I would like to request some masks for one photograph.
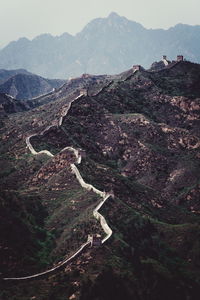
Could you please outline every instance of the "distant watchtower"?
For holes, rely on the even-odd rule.
[[[162,61],[166,67],[167,66],[172,62],[168,60],[167,61],[167,56],[165,55],[163,55],[162,60]]]
[[[133,65],[133,68],[132,66],[134,73],[136,71],[140,71],[142,69],[141,65]]]
[[[101,246],[102,242],[101,236],[98,234],[94,234],[96,235],[88,235],[88,241],[92,242],[91,243],[92,248],[93,247],[97,247]]]
[[[80,94],[82,94],[86,96],[87,96],[87,88],[83,88],[81,89],[80,90]]]
[[[90,76],[90,74],[84,73],[83,75],[82,73],[82,78],[89,78]]]
[[[177,55],[177,62],[181,61],[185,60],[184,59],[183,55]]]

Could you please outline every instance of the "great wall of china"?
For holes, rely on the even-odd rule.
[[[85,182],[80,173],[78,169],[73,162],[70,166],[73,174],[74,173],[81,186],[86,189],[92,191],[100,196],[103,199],[96,207],[93,212],[93,216],[100,222],[101,226],[104,231],[106,235],[102,240],[101,244],[105,243],[112,235],[112,230],[108,225],[105,219],[99,212],[100,209],[107,200],[111,197],[113,197],[113,195],[109,193],[103,192],[97,189],[92,185]],[[69,257],[60,262],[55,266],[43,272],[27,276],[19,277],[6,277],[2,279],[5,281],[12,281],[29,280],[44,277],[56,271],[66,265],[79,256],[92,244],[92,239],[89,239],[79,247],[76,252]],[[47,150],[43,150],[38,153],[31,144],[30,139],[35,136],[42,135],[46,132],[50,130],[55,125],[50,125],[44,130],[39,134],[32,134],[26,138],[26,144],[29,150],[33,155],[44,154],[48,155],[50,157],[55,157],[51,152]],[[66,116],[73,102],[84,95],[82,92],[78,97],[74,98],[69,104],[66,110],[66,108],[61,112],[61,116],[58,122],[58,126],[61,126],[63,121],[63,117]],[[73,151],[76,158],[76,164],[81,164],[81,156],[78,151],[72,147],[66,147],[60,151],[66,150]]]

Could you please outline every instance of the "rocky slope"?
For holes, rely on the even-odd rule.
[[[124,70],[135,64],[140,64],[147,68],[151,63],[164,54],[168,55],[170,59],[175,59],[177,54],[182,54],[188,60],[200,62],[200,26],[192,26],[179,24],[166,30],[160,29],[146,29],[142,25],[119,16],[115,13],[111,13],[107,18],[100,18],[93,20],[83,28],[83,30],[75,36],[72,36],[67,33],[54,37],[49,34],[44,34],[37,37],[31,41],[23,37],[17,41],[13,41],[0,51],[0,68],[4,68],[8,69],[15,68],[24,68],[42,76],[50,78],[62,78],[66,79],[73,76],[78,76],[83,73],[102,74],[106,73],[115,74]]]
[[[96,233],[103,234],[99,225],[93,217],[92,212],[99,200],[98,196],[91,191],[84,190],[71,172],[70,164],[76,160],[72,151],[60,151],[67,146],[72,146],[82,152],[83,158],[79,170],[86,182],[93,184],[97,189],[115,194],[101,210],[113,232],[112,236],[105,244],[98,248],[89,248],[79,257],[57,273],[37,281],[15,283],[2,281],[1,298],[6,299],[67,299],[132,299],[145,300],[168,299],[197,300],[200,291],[199,254],[199,204],[200,134],[199,130],[200,124],[200,65],[181,61],[170,68],[165,68],[159,71],[137,71],[129,70],[117,76],[84,76],[70,81],[58,91],[36,101],[43,105],[26,112],[9,115],[1,129],[0,165],[2,170],[0,175],[1,197],[1,266],[3,277],[23,276],[43,270],[73,253],[87,238],[87,234]],[[29,140],[37,151],[46,149],[53,153],[55,157],[49,157],[44,154],[32,155],[26,147],[25,138],[34,134]],[[49,125],[55,125],[43,134],[38,135]],[[59,117],[68,111],[59,127]],[[84,94],[77,99],[79,93]]]
[[[0,70],[0,92],[8,94],[17,99],[23,100],[24,99],[30,99],[38,96],[44,94],[51,92],[54,89],[56,89],[63,85],[66,81],[57,79],[53,80],[43,78],[40,76],[35,75],[30,73],[25,70]]]
[[[30,109],[30,106],[26,103],[22,101],[18,100],[15,99],[8,95],[1,93],[0,94],[0,115],[1,119],[5,118],[7,115],[8,114],[14,113],[22,111],[26,111],[26,110]]]
[[[32,74],[27,71],[28,70],[23,69],[11,70],[0,69],[0,81],[1,85],[3,83],[10,78],[18,74],[30,74],[28,75]]]

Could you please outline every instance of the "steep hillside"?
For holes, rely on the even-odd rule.
[[[102,74],[115,74],[121,72],[134,64],[141,64],[147,69],[151,63],[164,54],[168,55],[170,59],[174,59],[177,54],[182,54],[188,60],[196,62],[200,62],[200,26],[194,26],[179,24],[166,30],[160,29],[146,29],[140,24],[120,16],[115,13],[111,13],[107,18],[100,18],[93,20],[83,28],[83,30],[75,36],[72,36],[67,33],[54,37],[49,34],[44,34],[37,37],[31,41],[25,38],[10,43],[0,51],[0,68],[4,68],[8,69],[15,68],[24,68],[42,76],[50,78],[62,78],[66,79],[73,76],[78,76],[83,73]]]
[[[22,101],[18,100],[15,99],[8,95],[1,93],[0,94],[0,114],[1,118],[3,118],[9,114],[27,110],[30,109],[30,106],[26,103]]]
[[[30,99],[38,96],[44,94],[51,92],[53,89],[58,88],[66,82],[67,81],[61,80],[55,80],[57,79],[52,80],[43,78],[40,76],[35,75],[27,72],[28,71],[22,70],[13,70],[9,71],[5,70],[1,70],[0,73],[0,91],[1,93],[5,93],[10,95],[16,99]]]
[[[30,73],[24,69],[10,70],[0,69],[0,84],[4,83],[5,81],[14,76],[18,74],[30,74],[28,75],[32,74]]]
[[[2,190],[0,215],[1,227],[1,267],[2,271],[1,292],[2,299],[16,300],[20,299],[59,300],[63,299],[96,300],[114,299],[159,300],[162,294],[162,299],[195,300],[199,298],[200,286],[199,233],[200,151],[200,65],[187,62],[180,62],[159,71],[130,70],[115,76],[91,76],[87,75],[71,80],[59,90],[48,96],[38,98],[36,103],[42,105],[29,111],[9,115],[0,131],[2,141],[0,151],[0,164],[1,168],[0,185]],[[110,196],[100,210],[112,232],[111,236],[101,247],[88,247],[75,259],[58,270],[34,281],[3,280],[12,277],[20,277],[46,270],[67,258],[86,242],[88,234],[99,234],[103,240],[105,235],[99,222],[94,218],[93,211],[101,200],[92,187],[88,190],[81,186],[73,167],[75,163],[84,181]],[[77,162],[82,155],[81,165]],[[69,147],[76,149],[78,154]]]

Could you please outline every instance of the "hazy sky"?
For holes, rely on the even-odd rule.
[[[9,42],[25,36],[31,39],[42,33],[50,33],[53,35],[59,35],[65,32],[75,34],[80,31],[91,20],[98,17],[106,17],[113,11],[119,14],[142,24],[147,28],[168,28],[178,23],[182,23],[195,25],[200,24],[200,19],[199,15],[200,7],[200,0],[0,0],[0,48]]]

